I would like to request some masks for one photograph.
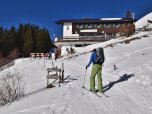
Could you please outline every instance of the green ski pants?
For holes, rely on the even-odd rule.
[[[97,73],[98,81],[98,89],[102,89],[103,88],[101,75],[102,67],[102,65],[96,64],[94,65],[93,65],[90,79],[90,88],[93,89],[95,88],[95,77]]]

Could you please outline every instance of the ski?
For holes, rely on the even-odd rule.
[[[99,97],[102,97],[99,95],[95,92],[91,91],[83,86],[82,87],[82,88],[94,94]]]
[[[99,91],[97,91],[100,93],[104,96],[106,97],[110,97],[102,92]]]

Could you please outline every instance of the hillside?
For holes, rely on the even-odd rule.
[[[123,37],[115,39],[110,40],[106,42],[96,44],[87,46],[77,52],[75,55],[79,55],[78,56],[69,60],[65,59],[67,56],[57,60],[57,62],[53,61],[55,66],[62,67],[62,62],[64,63],[65,75],[65,82],[61,83],[61,87],[59,87],[57,82],[53,83],[56,87],[48,89],[45,88],[47,83],[46,78],[47,73],[46,69],[52,67],[52,60],[45,60],[44,58],[40,59],[38,65],[38,59],[32,59],[26,58],[22,59],[18,59],[15,61],[15,65],[5,70],[0,72],[0,77],[8,71],[15,72],[16,70],[24,76],[23,81],[26,83],[25,96],[7,105],[0,108],[0,114],[151,114],[152,112],[152,72],[152,32],[140,32],[132,36],[127,38]],[[104,51],[106,59],[102,70],[103,86],[105,94],[109,96],[109,98],[104,97],[100,98],[82,88],[83,84],[87,88],[89,88],[89,83],[92,67],[92,63],[86,72],[85,66],[88,64],[91,54],[91,53],[82,54],[80,53],[88,52],[97,47],[104,47]],[[115,64],[118,70],[114,70],[114,66]],[[97,78],[96,80],[96,89],[97,87]],[[49,80],[50,83],[55,80]],[[45,68],[44,65],[44,60],[45,62]]]
[[[135,27],[137,28],[141,28],[145,26],[146,24],[147,26],[148,21],[147,23],[148,20],[152,21],[152,12],[148,14],[143,17],[136,22]],[[152,24],[150,24],[150,27],[152,27]]]

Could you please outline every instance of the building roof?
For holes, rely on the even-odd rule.
[[[57,24],[61,24],[70,22],[75,23],[82,23],[86,22],[84,23],[89,22],[118,22],[123,21],[121,22],[130,21],[134,22],[138,20],[131,18],[127,19],[129,18],[102,18],[92,19],[86,18],[84,19],[71,19],[65,20],[61,20],[54,22]]]

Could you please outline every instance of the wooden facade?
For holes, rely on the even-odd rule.
[[[76,30],[77,32],[77,34],[84,34],[82,35],[87,34],[103,34],[102,32],[103,30],[105,34],[106,31],[106,34],[115,34],[123,30],[127,27],[129,27],[135,29],[135,24],[134,26],[133,22],[110,22],[98,23],[100,22],[96,23],[98,22],[94,22],[90,23],[74,23],[72,25],[72,32],[74,35]],[[80,32],[80,30],[84,30],[88,29],[86,30],[91,29],[97,29],[97,32]],[[107,24],[105,25],[109,24],[112,26],[108,28],[104,28],[104,24]],[[86,28],[86,25],[87,24],[87,25],[92,24],[92,28]],[[113,24],[118,24],[119,25],[120,23],[120,27],[113,27]],[[83,25],[83,28],[77,28],[77,25]],[[100,27],[98,28],[94,26],[96,25],[94,24],[99,25],[101,24],[101,29]],[[125,23],[125,27],[124,25]]]

